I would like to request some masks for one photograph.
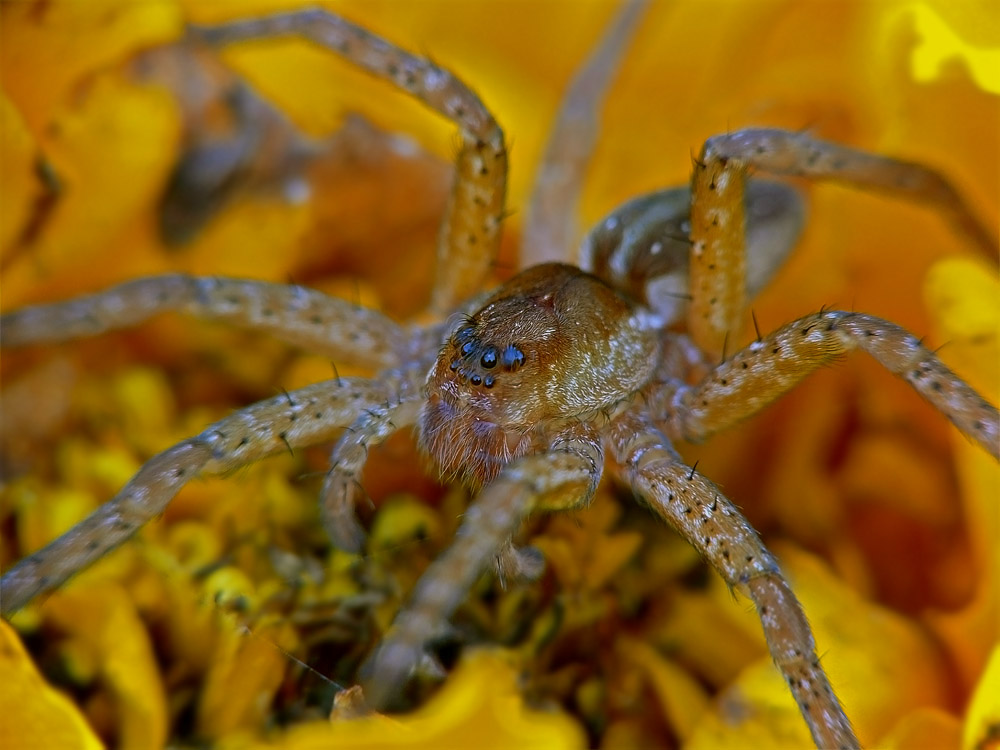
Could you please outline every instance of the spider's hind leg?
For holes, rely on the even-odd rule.
[[[564,96],[536,175],[532,194],[526,212],[519,267],[524,268],[547,262],[570,262],[569,254],[577,239],[579,203],[589,161],[599,133],[600,111],[628,44],[636,32],[648,2],[644,0],[631,0],[622,6],[585,62],[575,74]]]

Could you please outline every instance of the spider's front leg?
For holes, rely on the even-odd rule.
[[[277,453],[330,440],[365,409],[375,408],[388,400],[399,403],[417,398],[420,388],[392,389],[384,383],[357,378],[340,378],[319,383],[263,401],[218,421],[199,434],[164,451],[147,462],[116,496],[60,537],[17,563],[0,578],[0,613],[7,617],[38,595],[54,589],[129,538],[164,509],[185,484],[198,475],[221,474]]]
[[[856,348],[866,351],[888,370],[904,379],[967,436],[1000,461],[1000,416],[998,410],[948,368],[914,336],[897,325],[869,315],[839,311],[824,311],[798,320],[751,344],[719,365],[699,385],[681,388],[653,408],[669,435],[696,443],[749,417],[790,390],[815,369]]]
[[[130,281],[93,294],[66,301],[23,308],[0,316],[0,346],[5,348],[59,342],[135,326],[161,313],[179,312],[198,319],[219,321],[250,330],[269,333],[281,340],[319,355],[379,369],[396,366],[405,356],[407,349],[407,332],[399,325],[380,313],[302,286],[217,277],[197,277],[184,274],[169,274]]]
[[[468,508],[453,545],[428,568],[415,587],[410,603],[398,616],[383,642],[362,669],[366,701],[374,708],[383,708],[393,700],[407,680],[428,641],[438,635],[455,608],[462,602],[481,573],[500,558],[510,554],[510,540],[528,514],[535,510],[555,510],[576,507],[589,501],[599,484],[604,462],[600,440],[590,425],[579,423],[555,438],[549,451],[516,459],[504,468],[497,479],[487,486]]]
[[[323,9],[308,9],[193,29],[194,33],[209,43],[220,44],[295,34],[337,54],[366,71],[395,85],[458,125],[462,144],[456,160],[456,175],[439,242],[437,274],[431,306],[435,314],[446,314],[479,290],[498,248],[506,194],[507,153],[502,130],[492,115],[474,92],[454,75],[430,61],[411,54],[356,25]]]
[[[380,444],[399,429],[413,425],[419,414],[424,374],[431,364],[418,360],[414,365],[402,372],[382,374],[382,381],[387,387],[388,398],[381,403],[371,404],[364,408],[351,425],[346,427],[331,455],[331,467],[325,478],[320,497],[320,509],[326,532],[336,547],[349,552],[360,553],[364,544],[365,534],[355,515],[356,499],[362,491],[361,476],[370,448]]]
[[[995,265],[1000,257],[996,232],[982,223],[954,186],[940,174],[929,167],[869,153],[819,140],[806,134],[770,129],[748,129],[708,139],[695,166],[692,180],[690,289],[692,297],[688,318],[688,330],[702,349],[717,356],[723,351],[726,337],[739,332],[747,306],[744,195],[747,170],[755,169],[779,175],[792,175],[839,181],[862,189],[878,191],[936,208],[955,230]]]
[[[856,748],[860,745],[819,661],[812,632],[800,605],[774,559],[743,515],[711,482],[683,464],[666,437],[655,427],[652,421],[632,410],[612,422],[610,440],[625,480],[663,520],[679,531],[713,566],[730,586],[748,594],[757,608],[770,652],[793,694],[817,747]]]

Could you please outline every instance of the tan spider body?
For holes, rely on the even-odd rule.
[[[628,204],[599,224],[583,242],[582,269],[558,263],[533,264],[487,295],[475,297],[499,244],[508,161],[501,129],[476,96],[451,74],[327,13],[304,11],[200,30],[214,44],[288,33],[301,34],[413,94],[460,126],[461,142],[454,187],[440,243],[439,271],[430,308],[445,322],[406,328],[380,314],[299,286],[177,275],[141,279],[77,301],[14,311],[1,319],[4,347],[100,333],[170,310],[271,332],[292,344],[378,370],[377,378],[337,377],[245,408],[151,459],[114,499],[50,545],[4,573],[2,608],[6,616],[122,543],[164,509],[181,487],[198,474],[220,474],[287,449],[337,440],[321,495],[323,521],[336,547],[360,552],[366,540],[354,514],[369,449],[404,427],[415,427],[419,446],[442,477],[459,479],[477,492],[453,546],[426,571],[389,633],[361,671],[366,700],[373,708],[389,707],[419,661],[424,648],[442,629],[483,570],[493,565],[502,577],[535,579],[542,571],[536,554],[511,542],[532,511],[580,508],[594,495],[609,457],[621,481],[702,553],[730,586],[750,596],[758,610],[772,656],[782,671],[818,746],[854,747],[858,743],[819,663],[810,627],[777,563],[745,518],[714,484],[680,459],[673,442],[698,442],[760,411],[820,366],[858,347],[907,381],[972,440],[997,457],[998,412],[901,327],[866,314],[826,310],[791,323],[741,349],[726,346],[729,331],[739,330],[748,300],[779,266],[798,232],[801,208],[790,189],[744,179],[749,169],[833,178],[934,204],[971,243],[995,255],[995,235],[980,225],[949,184],[931,170],[781,131],[747,130],[710,140],[695,163],[688,243],[687,191],[668,191]],[[525,265],[565,253],[577,196],[575,186],[553,178],[561,166],[576,177],[591,146],[585,137],[560,151],[561,139],[581,129],[563,122],[540,178],[526,234]],[[640,10],[634,5],[619,18],[569,96],[566,112],[593,111]]]

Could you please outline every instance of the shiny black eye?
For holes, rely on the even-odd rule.
[[[459,360],[453,360],[450,364],[450,370],[455,371],[458,367],[460,363]]]
[[[525,356],[522,351],[513,345],[509,345],[504,350],[502,354],[502,364],[505,369],[516,369],[523,365],[525,361]]]
[[[491,347],[484,352],[481,358],[480,362],[483,367],[488,369],[496,366],[497,362],[497,354],[495,349]]]
[[[472,384],[477,386],[481,384],[482,378],[478,374],[474,374],[470,377],[470,381]]]
[[[495,383],[495,378],[491,375],[486,375],[483,380],[484,387],[488,388],[492,388]]]
[[[460,350],[463,355],[468,356],[474,350],[475,346],[474,342],[468,341],[462,345]]]

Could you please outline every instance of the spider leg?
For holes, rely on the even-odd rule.
[[[703,156],[714,161],[743,160],[749,166],[777,175],[790,175],[838,181],[859,188],[883,192],[894,197],[926,204],[937,209],[956,231],[996,265],[1000,257],[997,233],[982,222],[952,183],[939,172],[925,165],[879,155],[814,138],[806,133],[769,129],[746,129],[729,134],[712,137],[706,142]]]
[[[366,404],[352,424],[346,428],[333,450],[331,457],[331,467],[325,478],[320,497],[320,510],[324,525],[334,545],[343,550],[358,553],[363,548],[365,535],[355,516],[356,499],[361,489],[361,474],[368,456],[369,448],[379,444],[401,428],[413,425],[419,416],[423,383],[429,364],[424,367],[418,365],[400,373],[385,374],[379,379],[385,388],[380,401]]]
[[[798,320],[755,342],[717,366],[696,386],[680,386],[653,408],[669,434],[695,443],[756,413],[788,391],[814,370],[855,348],[865,350],[888,370],[904,379],[967,436],[1000,460],[1000,432],[998,410],[948,368],[914,336],[901,327],[870,315],[838,311],[824,311]]]
[[[815,139],[807,134],[771,129],[749,129],[708,139],[695,163],[692,181],[691,236],[691,302],[687,328],[704,351],[719,355],[727,334],[740,330],[746,305],[746,280],[744,194],[747,171],[751,168],[777,174],[834,180],[936,207],[958,232],[995,264],[1000,256],[997,235],[981,222],[953,185],[937,172],[925,166],[881,156]]]
[[[394,84],[458,125],[462,142],[456,162],[456,175],[439,242],[437,276],[432,299],[432,312],[444,314],[478,290],[498,251],[506,188],[507,154],[502,130],[492,115],[474,92],[452,74],[429,61],[406,52],[387,41],[325,10],[309,9],[193,29],[197,35],[213,45],[294,34],[320,45],[370,73]]]
[[[22,559],[0,578],[0,613],[9,616],[39,594],[52,590],[136,533],[143,525],[162,512],[181,488],[195,476],[221,474],[276,453],[329,440],[357,417],[360,410],[384,397],[384,388],[378,383],[359,378],[341,378],[316,384],[254,404],[215,423],[196,436],[183,441],[155,456],[144,465],[119,493],[78,524],[42,549]]]
[[[610,442],[627,484],[648,503],[652,510],[688,540],[723,577],[729,585],[748,595],[757,608],[771,655],[786,680],[818,747],[857,748],[859,744],[848,720],[819,662],[811,629],[801,607],[773,557],[743,515],[710,481],[683,464],[666,437],[649,420],[632,411],[619,416],[611,425]]]
[[[524,268],[546,262],[568,262],[568,254],[576,241],[578,230],[578,204],[587,166],[599,132],[600,108],[627,46],[635,32],[647,4],[647,0],[636,0],[623,5],[582,67],[577,71],[564,96],[536,175],[534,189],[527,208],[519,267]]]
[[[169,274],[130,281],[95,294],[63,302],[29,307],[0,316],[0,344],[5,347],[62,341],[133,326],[159,313],[170,311],[182,312],[201,319],[222,321],[253,330],[265,331],[289,343],[328,357],[378,368],[393,366],[399,362],[408,342],[407,331],[382,314],[302,286],[214,277],[197,277],[181,274]]]
[[[404,684],[418,660],[425,644],[439,633],[447,619],[464,598],[481,573],[503,552],[524,518],[533,510],[574,507],[588,502],[597,488],[603,469],[603,452],[599,439],[591,427],[579,423],[557,438],[548,452],[519,458],[507,465],[496,480],[486,487],[469,506],[452,546],[430,566],[417,583],[407,607],[399,613],[382,643],[362,669],[366,700],[372,708],[382,708],[389,704]]]
[[[533,546],[515,546],[512,541],[508,541],[499,550],[494,561],[494,572],[502,587],[506,588],[508,582],[532,582],[538,580],[544,572],[545,566],[545,560],[541,551]]]
[[[688,312],[690,243],[688,229],[691,206],[691,189],[684,187],[656,191],[628,201],[606,216],[587,233],[580,246],[580,265],[654,310],[663,317],[665,327],[683,321]],[[751,297],[761,290],[785,260],[797,241],[804,218],[805,209],[798,191],[788,185],[753,178],[747,184],[744,199],[746,219],[744,242],[746,261],[746,294]]]

